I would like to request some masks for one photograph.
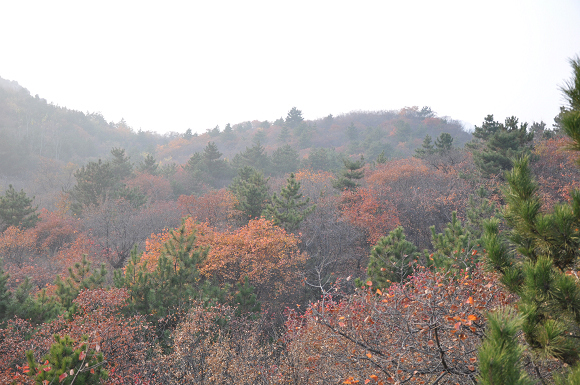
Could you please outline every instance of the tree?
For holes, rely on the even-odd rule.
[[[452,150],[453,146],[453,137],[448,133],[443,133],[436,139],[435,143],[436,151],[440,153],[444,154]]]
[[[244,222],[251,219],[259,217],[269,201],[269,189],[267,183],[268,180],[264,178],[263,174],[252,167],[247,166],[238,170],[238,176],[232,182],[229,188],[236,197],[237,201],[234,208],[239,211]]]
[[[233,129],[230,124],[231,123],[226,124],[226,125],[222,134],[222,137],[224,141],[228,141],[233,139],[235,138],[235,134],[233,133]]]
[[[298,170],[300,163],[299,157],[299,153],[294,148],[287,144],[280,147],[273,152],[271,159],[272,166],[272,170],[273,174],[278,175],[283,175],[290,172],[294,172]]]
[[[154,156],[150,154],[147,154],[143,161],[139,165],[138,164],[137,171],[144,173],[146,173],[152,175],[157,175],[158,171],[159,164],[158,163]]]
[[[265,149],[258,140],[257,142],[254,142],[253,147],[246,147],[245,151],[240,153],[236,154],[233,160],[234,167],[239,169],[248,166],[252,167],[263,172],[269,169],[270,159],[265,151]]]
[[[249,279],[246,275],[243,285],[238,282],[236,284],[238,291],[235,295],[233,302],[238,306],[235,312],[236,316],[246,315],[249,313],[259,313],[261,309],[261,305],[259,301],[257,301],[257,297],[254,292],[255,288],[249,284]]]
[[[390,232],[388,236],[382,237],[372,249],[367,269],[367,273],[368,279],[372,281],[375,288],[388,288],[392,282],[403,282],[407,277],[413,273],[415,264],[419,254],[415,245],[406,240],[403,227],[400,226]]]
[[[227,161],[218,159],[223,155],[219,151],[215,142],[208,142],[207,146],[204,149],[202,156],[207,172],[207,179],[212,181],[212,185],[216,186],[217,182],[221,179],[228,176],[229,173]]]
[[[414,156],[418,158],[424,158],[429,155],[433,154],[435,151],[434,145],[433,145],[431,136],[427,135],[426,135],[423,142],[422,147],[415,150],[415,154]]]
[[[183,314],[189,307],[192,300],[205,300],[210,301],[223,297],[223,293],[213,287],[200,276],[200,268],[207,257],[208,249],[198,245],[196,231],[189,231],[184,220],[179,228],[168,232],[167,240],[163,243],[160,255],[157,256],[156,265],[151,271],[147,265],[148,261],[142,264],[141,257],[135,247],[125,271],[117,270],[114,277],[115,287],[120,288],[125,288],[129,291],[131,304],[130,308],[155,320],[177,313]]]
[[[451,283],[447,274],[421,269],[414,273],[408,282],[391,284],[387,290],[375,289],[375,282],[370,281],[352,294],[329,292],[303,312],[291,313],[286,322],[286,331],[284,338],[287,348],[287,357],[293,364],[286,378],[298,378],[294,383],[305,384],[340,383],[349,384],[473,384],[478,373],[476,349],[480,344],[485,328],[485,310],[506,304],[506,297],[499,288],[492,274],[485,274],[479,269],[461,275],[460,281]],[[501,381],[494,384],[505,384]]]
[[[283,187],[280,193],[280,198],[276,193],[272,196],[271,203],[267,205],[262,215],[267,218],[273,220],[275,225],[279,226],[290,232],[297,230],[300,224],[304,219],[308,215],[314,211],[315,205],[309,205],[310,198],[304,199],[300,191],[300,182],[296,181],[295,174],[292,172],[287,180],[287,185]]]
[[[436,233],[435,226],[431,226],[433,252],[426,257],[427,265],[437,268],[441,268],[448,270],[467,269],[472,268],[477,261],[478,257],[477,241],[474,235],[470,233],[468,229],[462,225],[461,221],[457,217],[457,213],[455,210],[452,214],[452,219],[442,233]]]
[[[113,148],[111,151],[112,159],[111,161],[112,171],[116,178],[120,181],[131,176],[133,173],[133,166],[130,162],[130,157],[126,156],[124,149],[118,148]]]
[[[547,212],[538,193],[538,186],[531,175],[528,157],[524,156],[514,161],[512,170],[504,174],[507,184],[504,190],[504,198],[507,204],[502,213],[508,226],[507,244],[500,234],[497,220],[490,220],[485,225],[484,244],[487,251],[487,265],[499,272],[501,281],[509,290],[518,295],[517,312],[503,317],[503,324],[511,324],[510,329],[521,328],[527,348],[537,357],[556,360],[573,367],[569,374],[568,383],[579,374],[580,350],[576,340],[580,326],[580,288],[571,270],[575,271],[580,255],[580,191],[576,190],[572,193],[570,202],[555,205],[551,212]],[[514,363],[519,366],[522,359],[523,349],[516,347],[504,353],[498,349],[502,342],[502,336],[498,333],[489,333],[480,351],[481,366],[490,369],[480,374],[485,383],[492,383],[493,379],[510,370]],[[567,83],[563,90],[570,108],[562,117],[562,127],[572,140],[571,148],[580,150],[580,59],[571,59],[573,79]],[[510,359],[499,363],[495,357],[502,352]],[[541,374],[535,362],[536,373]],[[510,247],[516,253],[509,253]],[[490,347],[496,347],[494,352]]]
[[[23,190],[17,193],[11,184],[5,193],[3,197],[0,197],[0,232],[5,231],[8,227],[13,226],[23,229],[34,227],[40,220],[38,212],[36,214],[37,207],[33,207],[32,204],[33,199],[28,198]]]
[[[36,362],[33,355],[34,351],[28,351],[26,355],[27,357],[30,377],[35,377],[36,384],[43,384],[54,383],[71,384],[75,383],[82,384],[100,384],[108,378],[108,372],[103,369],[104,361],[103,354],[98,349],[89,349],[88,337],[85,336],[79,347],[75,347],[76,343],[67,334],[62,339],[58,334],[54,334],[54,342],[49,353],[43,359],[44,363],[40,364]]]
[[[285,122],[290,128],[294,128],[299,126],[304,120],[302,116],[302,111],[297,109],[296,107],[292,107],[292,108],[288,113]]]
[[[283,126],[280,131],[278,138],[278,142],[281,143],[287,143],[290,138],[291,134],[289,128],[285,126]]]
[[[493,120],[493,115],[488,115],[481,126],[475,126],[473,136],[481,141],[478,143],[471,143],[469,147],[473,148],[474,161],[480,171],[484,177],[490,177],[498,175],[512,167],[512,159],[523,155],[529,153],[529,146],[533,140],[533,132],[528,132],[527,127],[527,123],[522,123],[518,125],[518,119],[514,116],[506,118],[505,123],[503,124]]]
[[[357,189],[360,185],[355,181],[362,179],[364,175],[364,160],[362,156],[359,161],[352,161],[348,158],[344,158],[343,161],[344,167],[340,174],[338,178],[333,184],[335,188],[341,190],[341,191],[346,190],[352,191]]]
[[[103,286],[107,272],[103,263],[98,270],[91,270],[91,263],[86,259],[86,255],[83,255],[81,262],[75,263],[74,268],[69,267],[68,272],[68,277],[64,280],[58,275],[55,282],[56,288],[55,294],[59,297],[63,308],[69,311],[74,310],[72,306],[74,300],[82,290],[99,288]]]
[[[252,219],[244,226],[234,231],[214,232],[208,240],[209,252],[204,264],[200,269],[203,276],[207,279],[213,279],[221,285],[233,285],[244,282],[247,276],[249,284],[255,287],[256,298],[263,303],[270,305],[283,303],[287,305],[295,301],[292,297],[296,289],[306,256],[300,252],[298,245],[300,240],[297,236],[285,231],[266,218]]]

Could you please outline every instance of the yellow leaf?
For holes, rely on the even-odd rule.
[[[372,358],[372,354],[368,353],[366,355],[369,359]]]

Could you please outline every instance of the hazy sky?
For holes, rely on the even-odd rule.
[[[161,132],[193,130],[201,133],[211,127],[251,120],[275,120],[296,105],[308,120],[358,110],[385,110],[428,105],[438,114],[478,125],[488,113],[500,120],[513,114],[528,122],[543,120],[551,125],[563,101],[558,87],[572,75],[567,59],[580,53],[580,0],[393,1],[173,1],[155,2],[119,1],[3,1],[0,28],[0,77],[15,81],[41,97],[66,108],[102,113],[109,122],[124,118],[132,128]]]

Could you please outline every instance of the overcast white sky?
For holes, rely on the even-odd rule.
[[[0,77],[17,81],[32,93],[66,108],[102,113],[107,121],[117,122],[123,117],[133,129],[183,132],[188,128],[201,133],[211,127],[251,120],[273,120],[285,115],[293,105],[302,110],[305,118],[311,119],[358,110],[398,109],[407,106],[429,106],[438,114],[478,125],[488,113],[500,120],[513,114],[528,122],[543,120],[551,125],[563,101],[558,88],[572,73],[567,59],[580,53],[580,0],[393,1],[174,1],[154,2],[134,1],[3,1],[0,28]]]

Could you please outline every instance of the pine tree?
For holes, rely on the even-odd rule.
[[[184,223],[182,226],[170,232],[170,238],[164,245],[156,266],[152,272],[148,271],[146,264],[140,264],[140,256],[136,248],[132,251],[130,260],[124,272],[120,271],[115,272],[114,282],[117,288],[126,288],[129,292],[129,312],[135,312],[146,315],[150,320],[155,321],[174,313],[185,314],[190,305],[192,300],[201,300],[207,303],[223,302],[225,297],[225,291],[217,287],[213,286],[200,275],[199,267],[207,257],[208,249],[197,246],[197,237],[195,232],[188,233]]]
[[[27,319],[33,324],[41,324],[55,318],[61,311],[61,306],[53,296],[48,296],[45,288],[37,293],[36,298],[30,296],[33,286],[28,277],[22,282],[14,292],[8,291],[7,283],[9,276],[0,266],[0,326],[6,321],[16,316],[22,319]]]
[[[297,109],[296,107],[292,107],[292,108],[288,113],[285,122],[288,127],[293,128],[297,127],[302,124],[304,120],[302,116],[302,111]]]
[[[229,170],[228,163],[224,160],[219,159],[223,154],[218,150],[217,145],[213,142],[209,142],[205,148],[202,156],[205,167],[206,174],[204,179],[208,181],[215,187],[217,186],[219,180],[223,178],[228,176]]]
[[[283,175],[290,172],[294,172],[298,170],[300,164],[299,155],[298,151],[297,151],[289,145],[287,144],[283,146],[278,148],[272,155],[272,170],[273,174],[278,175]]]
[[[239,169],[248,166],[252,167],[263,172],[269,170],[270,164],[270,159],[267,154],[264,148],[259,141],[254,143],[252,147],[246,147],[245,151],[241,153],[236,154],[233,160],[234,166]]]
[[[385,152],[383,149],[382,152],[377,156],[376,161],[377,164],[385,164],[388,160],[388,159],[385,154]]]
[[[230,124],[231,123],[226,124],[226,125],[222,134],[222,137],[223,141],[229,141],[234,139],[235,137],[235,133],[234,135],[233,129]]]
[[[236,197],[237,201],[234,208],[241,213],[241,217],[244,222],[259,217],[269,201],[269,189],[267,184],[268,179],[264,178],[263,174],[252,167],[247,166],[242,168],[238,172],[238,176],[231,182],[230,189]]]
[[[42,364],[37,363],[34,358],[34,352],[31,350],[26,352],[29,369],[28,374],[35,379],[35,383],[39,385],[48,384],[77,384],[81,385],[90,384],[102,384],[108,377],[108,372],[102,367],[105,363],[103,355],[98,348],[94,349],[90,349],[87,335],[83,336],[83,340],[78,348],[75,348],[76,343],[67,335],[60,337],[57,333],[54,336],[55,341],[52,345],[48,354],[44,356]]]
[[[486,221],[483,240],[487,251],[487,263],[490,268],[499,272],[501,281],[509,290],[518,295],[517,311],[524,337],[531,353],[538,357],[558,360],[573,367],[567,379],[559,379],[560,383],[574,383],[580,374],[580,346],[577,342],[580,328],[580,288],[574,277],[565,273],[577,266],[580,249],[580,191],[574,191],[571,195],[571,202],[556,205],[551,213],[542,209],[542,201],[538,193],[538,184],[533,180],[529,167],[529,158],[525,156],[514,161],[513,169],[505,174],[507,185],[504,191],[504,197],[507,203],[503,211],[508,230],[507,244],[500,234],[497,219]],[[580,149],[580,58],[572,59],[574,77],[563,90],[571,109],[562,116],[562,127],[573,141],[572,148]],[[502,336],[489,332],[480,353],[480,366],[489,370],[480,372],[481,379],[490,383],[510,366],[520,365],[522,351],[508,352],[510,359],[505,365],[496,365],[496,354],[487,354],[484,347],[489,345],[500,346]],[[503,322],[510,322],[509,316]],[[509,252],[512,247],[516,253]]]
[[[291,134],[289,129],[285,126],[283,126],[280,131],[278,138],[278,142],[281,143],[287,143],[290,138]]]
[[[344,167],[341,172],[337,179],[333,181],[333,185],[336,189],[343,190],[350,190],[348,191],[356,190],[360,185],[355,181],[362,179],[364,175],[364,158],[361,156],[360,160],[356,161],[352,161],[348,158],[344,158],[343,161]]]
[[[10,275],[3,270],[0,265],[0,325],[7,319],[11,317],[8,311],[10,307],[12,300],[12,292],[9,290],[7,285]]]
[[[431,155],[435,152],[435,148],[431,137],[432,136],[426,135],[422,144],[422,147],[415,150],[415,153],[414,157],[419,158],[424,158],[429,155]]]
[[[237,292],[234,297],[234,302],[237,307],[235,312],[236,316],[248,315],[248,313],[259,313],[261,310],[261,304],[257,300],[257,296],[254,292],[255,288],[249,284],[249,279],[246,275],[243,285],[237,282]]]
[[[374,288],[385,288],[390,286],[391,282],[401,282],[413,272],[415,264],[419,254],[415,245],[406,240],[403,227],[400,226],[390,232],[388,236],[382,237],[372,249],[367,268],[367,273],[368,279],[372,281]]]
[[[435,226],[431,226],[433,252],[426,257],[427,265],[433,267],[447,270],[456,269],[464,269],[473,267],[478,258],[475,240],[473,235],[465,228],[457,217],[457,213],[455,210],[452,214],[452,220],[446,227],[442,233],[436,233]]]
[[[448,133],[441,133],[439,137],[437,139],[436,137],[435,146],[436,150],[435,150],[437,153],[444,154],[452,150],[453,146],[453,137]]]
[[[129,177],[133,174],[133,166],[130,161],[130,158],[125,154],[125,150],[121,148],[113,148],[111,151],[112,159],[110,162],[112,167],[112,171],[116,179],[119,181]]]
[[[75,263],[74,268],[70,266],[68,270],[69,276],[64,280],[58,275],[55,282],[56,288],[55,294],[59,297],[63,307],[70,312],[74,312],[73,301],[83,289],[94,289],[102,287],[105,281],[105,276],[108,274],[103,263],[98,270],[91,270],[91,262],[86,259],[86,255],[83,255],[81,262]]]
[[[150,154],[147,154],[142,162],[138,165],[137,170],[140,172],[152,175],[157,175],[158,173],[159,164],[158,163],[154,156]]]
[[[23,190],[16,192],[12,185],[9,185],[9,189],[6,191],[4,196],[0,198],[0,232],[5,231],[8,227],[13,226],[26,229],[29,228],[34,227],[39,220],[40,222],[39,214],[36,213],[37,207],[33,207],[32,204],[33,199],[28,198]]]
[[[480,361],[478,381],[482,384],[487,385],[505,384],[508,385],[529,385],[533,384],[523,369],[519,358],[522,353],[522,348],[518,343],[518,332],[522,321],[521,317],[508,310],[504,309],[489,315],[486,338],[479,349],[479,363]]]
[[[476,138],[480,139],[480,143],[473,142],[469,145],[473,150],[474,162],[484,177],[490,177],[501,174],[512,167],[512,159],[522,156],[529,153],[529,147],[533,140],[533,132],[528,132],[527,123],[518,124],[518,119],[515,117],[507,117],[504,124],[493,120],[493,115],[488,115],[480,127],[476,126],[473,135]]]
[[[275,225],[282,227],[287,231],[291,232],[297,230],[301,222],[311,213],[315,210],[316,205],[309,205],[310,198],[304,199],[300,191],[300,183],[296,181],[294,173],[291,173],[286,186],[282,188],[279,197],[275,192],[272,198],[272,203],[267,205],[262,215],[268,219],[272,219]]]

